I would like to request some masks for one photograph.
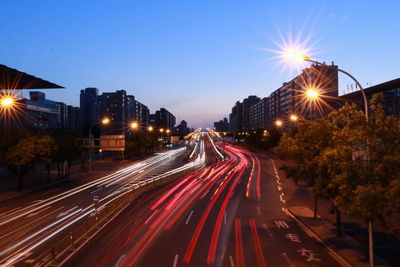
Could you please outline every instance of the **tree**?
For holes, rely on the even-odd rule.
[[[37,148],[35,152],[36,156],[36,161],[39,163],[44,163],[46,167],[47,173],[47,180],[49,183],[50,179],[50,169],[51,165],[54,161],[57,148],[55,144],[55,141],[51,136],[47,135],[42,135],[40,136],[36,136],[35,140]]]
[[[319,164],[322,151],[329,145],[331,137],[331,132],[327,121],[320,119],[321,120],[312,121],[302,120],[298,122],[298,126],[290,131],[285,133],[281,139],[279,144],[274,151],[279,155],[290,159],[295,162],[295,166],[284,165],[282,169],[285,171],[287,177],[295,181],[296,183],[301,180],[304,180],[310,192],[314,198],[314,219],[317,215],[318,205],[318,199],[328,197],[326,189],[330,180],[325,169]]]
[[[5,163],[6,167],[15,175],[18,177],[18,191],[21,191],[22,187],[22,180],[24,175],[31,169],[32,169],[37,161],[36,154],[37,145],[36,144],[36,138],[32,136],[28,137],[22,138],[14,145],[9,147],[5,157],[6,162]]]
[[[77,160],[81,158],[83,154],[83,150],[76,145],[76,139],[80,137],[80,133],[73,131],[57,131],[52,134],[55,143],[57,148],[54,156],[54,160],[57,164],[58,176],[60,176],[60,165],[67,161],[67,173],[64,175],[69,176],[72,161]]]

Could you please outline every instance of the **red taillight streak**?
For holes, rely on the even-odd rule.
[[[217,220],[214,229],[212,236],[211,244],[210,245],[207,259],[207,263],[212,264],[213,262],[214,264],[217,247],[219,237],[221,229],[223,217],[233,192],[245,170],[242,165],[238,165],[238,168],[242,169],[239,172],[237,176],[233,181],[233,183],[225,197],[218,214]]]
[[[209,203],[200,220],[197,226],[187,249],[184,256],[183,261],[184,263],[188,264],[191,260],[193,253],[195,247],[199,238],[201,232],[207,219],[210,212],[219,196],[223,190],[223,188],[217,193],[216,197],[212,198]],[[234,176],[232,175],[234,174],[230,175],[230,179]],[[225,183],[224,188],[226,185]]]
[[[236,249],[236,267],[244,267],[243,242],[242,236],[241,221],[240,219],[235,219],[235,231]]]
[[[261,188],[260,184],[261,174],[261,169],[260,169],[261,167],[260,162],[257,156],[254,156],[256,160],[257,166],[256,187],[256,191],[257,199],[260,200],[261,196]]]
[[[254,249],[255,251],[258,264],[259,267],[266,267],[265,259],[264,256],[261,245],[259,237],[257,230],[256,223],[254,219],[249,219],[249,225],[250,225],[253,242]]]

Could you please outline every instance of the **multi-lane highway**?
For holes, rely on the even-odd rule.
[[[28,258],[33,259],[43,251],[48,249],[50,244],[61,234],[67,235],[75,225],[82,223],[82,219],[94,216],[97,211],[123,194],[130,190],[134,190],[156,179],[161,179],[168,175],[172,175],[186,169],[193,168],[201,165],[205,158],[200,155],[203,153],[204,147],[196,142],[196,146],[188,163],[187,148],[181,148],[158,154],[146,160],[136,163],[110,174],[72,188],[39,191],[31,194],[25,198],[15,199],[2,203],[0,213],[0,266],[11,266]]]
[[[258,158],[249,151],[238,146],[227,144],[224,148],[226,159],[215,148],[209,135],[203,134],[203,138],[206,142],[207,154],[214,153],[219,162],[211,161],[206,166],[166,186],[152,191],[138,199],[122,212],[113,222],[103,229],[91,240],[61,265],[67,266],[219,266],[243,267],[241,266],[341,266],[321,243],[309,235],[290,217],[285,208],[286,202],[279,176],[272,160],[262,167]]]

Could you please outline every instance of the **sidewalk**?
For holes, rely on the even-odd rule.
[[[366,254],[366,249],[359,243],[347,234],[343,233],[341,237],[336,237],[336,230],[334,226],[324,219],[322,218],[313,219],[313,211],[305,207],[289,207],[288,210],[293,216],[301,222],[302,226],[306,228],[310,231],[328,247],[338,254],[351,266],[369,267],[368,258]],[[377,255],[374,253],[374,260],[375,266],[393,266]]]
[[[292,180],[286,178],[284,172],[279,169],[284,162],[280,160],[275,156],[265,151],[256,151],[263,165],[268,168],[272,168],[272,159],[274,161],[283,185],[282,186],[285,194],[288,211],[298,220],[311,232],[329,245],[335,251],[337,250],[339,255],[343,254],[343,258],[350,258],[352,262],[351,266],[369,266],[368,261],[368,247],[367,230],[364,223],[357,219],[342,215],[342,230],[343,234],[340,238],[336,236],[336,229],[334,225],[336,215],[331,212],[331,202],[322,199],[318,201],[318,209],[319,219],[313,220],[313,209],[314,201],[304,184],[300,183],[296,185]],[[387,231],[377,225],[374,230],[374,244],[375,260],[376,266],[399,266],[400,258],[400,245],[393,240]]]

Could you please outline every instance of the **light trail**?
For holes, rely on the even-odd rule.
[[[116,186],[116,188],[99,200],[98,212],[117,199],[136,189],[140,185],[159,180],[187,169],[199,166],[204,163],[205,159],[204,155],[197,158],[193,164],[187,164],[158,176],[148,179],[150,181],[141,181],[133,182],[144,175],[143,171],[147,171],[150,167],[159,165],[161,162],[173,160],[176,157],[184,153],[185,148],[175,150],[163,153],[103,177],[54,196],[38,201],[24,208],[13,210],[1,218],[0,226],[3,226],[30,214],[33,214],[49,207],[53,204],[69,198],[86,190],[92,190],[92,188],[98,188],[102,186],[106,189],[109,183],[117,185],[118,182],[125,181],[122,185]],[[68,227],[86,217],[90,216],[95,210],[91,200],[89,206],[83,209],[81,208],[63,216],[61,218],[57,217],[55,222],[48,221],[36,231],[26,236],[22,236],[20,241],[0,252],[1,256],[12,253],[5,258],[1,260],[3,266],[8,266],[17,262],[34,249],[41,245],[55,235],[63,231]],[[139,177],[131,179],[132,175],[136,174],[140,171],[142,171]],[[88,209],[90,211],[83,212]],[[65,220],[65,224],[61,225]]]

